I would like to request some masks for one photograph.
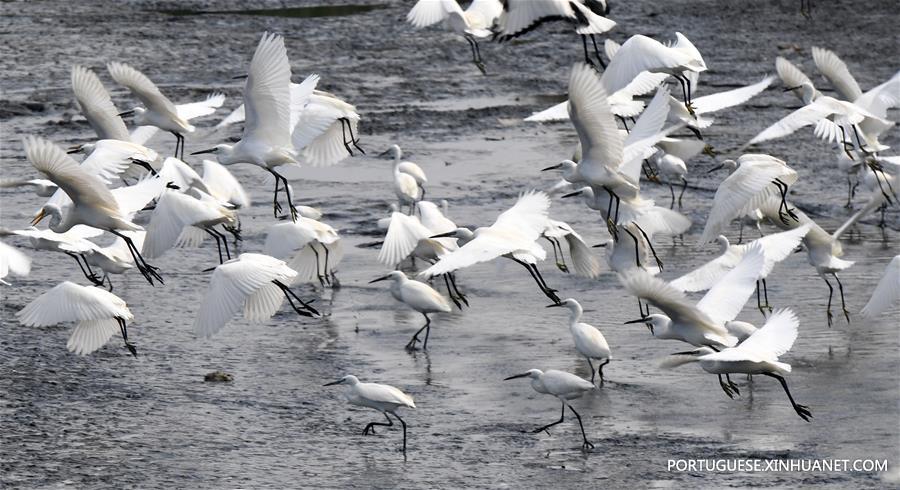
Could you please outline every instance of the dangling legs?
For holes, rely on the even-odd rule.
[[[299,298],[287,285],[278,280],[273,280],[272,283],[279,287],[295,312],[302,316],[313,317],[318,316],[319,312],[308,303]],[[302,305],[302,309],[296,306],[294,299]]]
[[[797,414],[804,420],[808,422],[810,417],[812,418],[811,412],[807,406],[797,404],[791,394],[784,378],[778,374],[770,373],[763,373],[764,375],[775,378],[780,382],[792,405]]]
[[[222,249],[219,237],[216,233],[213,233],[210,228],[203,228],[207,233],[215,239],[217,247],[220,265],[224,263],[223,255],[222,253]],[[230,261],[230,254],[229,259]]]
[[[124,319],[117,316],[115,318],[120,327],[120,331],[122,335],[126,347],[133,356],[137,358],[137,351],[134,345],[128,341],[127,331],[127,327]]]
[[[467,301],[466,295],[460,292],[456,283],[454,273],[450,272],[448,275],[451,284],[455,292],[457,298],[463,302],[466,306],[470,306]]]
[[[681,179],[682,183],[682,188],[678,197],[678,204],[680,210],[682,207],[682,199],[685,192],[688,186],[688,182],[682,175]]]
[[[836,273],[832,273],[832,277],[833,276],[837,282],[841,299],[842,306],[842,310],[846,319],[849,325],[850,321],[849,312],[846,308],[843,289],[842,284]]]
[[[143,257],[131,238],[115,230],[108,230],[113,234],[121,238],[125,241],[134,260],[136,266],[148,282],[153,286],[153,280],[154,278],[164,285],[164,282],[158,272],[158,268],[147,264]]]
[[[483,75],[487,75],[485,67],[480,57],[480,52],[477,45],[477,41],[473,37],[469,35],[465,35],[464,37],[469,44],[471,49],[473,58],[473,62]]]
[[[658,267],[662,271],[663,269],[663,264],[655,251],[649,236],[647,234],[636,222],[633,222],[634,226],[638,229],[645,239],[651,252],[653,255]]]
[[[831,311],[831,307],[833,294],[833,287],[827,279],[823,273],[822,277],[829,289],[829,294],[827,306],[827,318],[828,326],[831,327],[833,323],[833,316]]]
[[[594,34],[589,34],[594,48],[595,55],[601,67],[605,70],[607,66],[603,60],[600,51]]]

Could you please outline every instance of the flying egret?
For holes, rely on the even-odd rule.
[[[127,245],[122,238],[117,238],[113,243],[105,247],[97,246],[89,250],[85,251],[82,255],[87,266],[92,266],[102,270],[104,274],[99,283],[100,287],[106,282],[111,293],[113,289],[113,284],[108,274],[122,274],[136,267]],[[122,232],[131,238],[138,249],[143,248],[143,242],[146,232],[142,231]]]
[[[808,422],[812,416],[809,407],[795,403],[783,375],[791,372],[791,365],[777,359],[791,349],[798,335],[799,319],[790,309],[779,309],[772,314],[763,326],[738,345],[718,352],[706,347],[692,351],[678,354],[664,362],[664,366],[671,367],[692,362],[698,362],[702,369],[712,374],[732,374],[765,375],[776,379],[780,382],[794,409],[801,418]]]
[[[529,377],[531,386],[537,393],[552,395],[562,402],[561,418],[557,421],[546,425],[532,431],[532,433],[538,433],[544,431],[564,421],[565,410],[567,406],[578,420],[583,438],[582,448],[586,450],[593,449],[594,445],[587,440],[581,417],[569,403],[569,401],[579,398],[595,388],[594,384],[575,375],[566,372],[555,370],[542,371],[538,369],[531,369],[524,373],[508,377],[503,380],[509,380],[518,378]]]
[[[0,241],[0,284],[7,285],[11,285],[3,279],[11,274],[17,276],[26,276],[30,273],[31,263],[31,259],[25,254],[13,247]]]
[[[575,299],[567,298],[556,304],[549,305],[546,307],[567,307],[570,312],[570,330],[576,349],[588,362],[591,372],[591,383],[595,383],[595,374],[599,375],[601,387],[605,380],[603,373],[603,367],[610,362],[610,348],[603,334],[596,328],[588,324],[579,321],[583,313],[582,307]],[[601,361],[595,371],[591,358]]]
[[[286,178],[276,169],[283,165],[297,165],[296,154],[291,141],[290,113],[291,105],[291,70],[282,36],[264,33],[252,59],[244,90],[244,102],[246,117],[242,139],[233,145],[221,144],[211,149],[194,152],[191,154],[215,153],[219,163],[226,165],[244,163],[256,165],[270,172],[276,178],[273,202],[274,213],[276,217],[282,208],[277,199],[280,185],[284,185],[292,220],[296,219],[298,213],[293,203],[290,187]]]
[[[94,244],[85,238],[103,233],[92,228],[83,227],[77,227],[64,233],[57,233],[48,229],[39,230],[33,226],[25,229],[11,231],[10,234],[26,237],[34,250],[44,250],[63,253],[74,259],[85,277],[95,285],[101,285],[101,278],[93,272],[86,258],[87,253],[95,248]]]
[[[97,75],[92,71],[79,65],[73,65],[71,76],[72,88],[79,106],[85,118],[100,140],[109,139],[130,142],[131,140],[128,130],[109,94]],[[81,144],[73,149],[81,150]]]
[[[235,213],[221,204],[214,198],[202,192],[198,198],[174,191],[167,191],[159,198],[151,216],[143,246],[142,253],[151,259],[160,257],[166,251],[176,246],[199,246],[206,234],[214,238],[216,242],[220,264],[225,263],[225,257],[230,260],[231,256],[227,241],[227,237],[215,228],[216,225],[233,226],[237,223]],[[224,244],[225,256],[221,253]]]
[[[541,236],[551,243],[557,267],[563,272],[569,272],[561,244],[559,240],[564,239],[568,246],[573,271],[582,277],[595,278],[601,273],[601,267],[599,262],[593,255],[589,247],[581,236],[567,223],[560,221],[548,219],[547,224]]]
[[[298,297],[287,285],[297,274],[282,261],[266,255],[251,253],[245,253],[216,267],[211,277],[209,287],[202,301],[194,323],[194,329],[197,334],[207,338],[216,333],[228,323],[236,313],[243,310],[243,317],[250,322],[262,322],[272,317],[279,309],[285,297],[298,315],[309,317],[319,316],[318,311]],[[295,304],[295,299],[300,305]]]
[[[761,203],[777,191],[781,199],[778,214],[778,220],[785,224],[789,218],[796,219],[796,215],[786,203],[788,189],[797,179],[797,172],[787,166],[786,162],[771,156],[762,154],[744,154],[736,161],[728,159],[708,172],[712,172],[724,168],[731,170],[731,174],[718,186],[699,244],[706,244],[720,234],[728,223],[754,209],[759,208]]]
[[[562,20],[572,25],[582,40],[586,63],[592,64],[588,51],[587,38],[591,39],[596,57],[602,66],[606,66],[599,54],[599,49],[594,35],[602,34],[617,26],[615,22],[605,17],[609,11],[607,0],[502,0],[503,11],[497,19],[493,29],[497,40],[506,41],[524,34],[538,27],[546,21]]]
[[[26,187],[30,187],[37,196],[42,197],[50,197],[57,191],[58,187],[51,181],[44,179],[6,179],[0,178],[0,189]]]
[[[156,268],[146,263],[130,238],[121,231],[134,231],[143,229],[128,219],[116,197],[106,187],[100,178],[86,172],[60,148],[46,140],[30,136],[25,139],[24,144],[27,157],[34,167],[43,173],[63,190],[74,203],[63,220],[61,208],[53,204],[45,204],[31,223],[35,225],[47,216],[51,216],[50,230],[59,233],[65,233],[78,224],[82,224],[107,231],[125,240],[135,260],[135,264],[147,280],[152,286],[154,279],[163,282]]]
[[[39,296],[16,314],[21,324],[28,326],[49,326],[64,322],[76,321],[78,323],[67,343],[68,350],[79,355],[87,355],[104,346],[117,331],[121,333],[126,347],[133,356],[137,357],[137,350],[128,340],[126,322],[135,319],[124,301],[114,294],[97,287],[82,286],[68,281],[64,281]]]
[[[203,168],[202,181],[206,186],[209,194],[220,202],[227,204],[235,209],[245,208],[250,206],[251,202],[249,197],[241,184],[226,167],[214,161],[204,159],[202,163]]]
[[[745,255],[757,243],[763,248],[765,264],[756,282],[757,300],[757,306],[762,314],[764,307],[772,311],[768,301],[766,279],[776,264],[784,260],[793,253],[810,229],[810,225],[806,224],[791,230],[766,236],[749,243],[740,245],[731,245],[725,236],[720,235],[716,240],[720,247],[719,254],[716,258],[670,282],[671,286],[682,291],[691,292],[707,290],[714,286],[722,277],[739,264]],[[765,299],[765,306],[760,301],[760,282],[762,283]]]
[[[425,283],[409,279],[402,271],[394,271],[386,275],[375,279],[368,283],[373,283],[386,280],[392,280],[390,291],[393,297],[423,315],[427,323],[417,331],[406,345],[406,349],[414,349],[419,340],[418,335],[425,329],[425,337],[422,348],[427,351],[427,344],[430,332],[431,321],[428,313],[451,312],[451,305],[441,294]]]
[[[309,282],[317,279],[324,288],[327,283],[335,287],[340,287],[335,271],[343,256],[343,246],[337,230],[329,225],[300,215],[296,222],[286,222],[273,225],[267,229],[264,250],[266,254],[287,261],[288,265],[298,273],[292,283]]]
[[[347,400],[350,404],[374,409],[384,414],[388,422],[386,423],[371,422],[364,427],[363,435],[374,434],[374,426],[383,426],[390,427],[394,424],[388,414],[394,415],[401,424],[403,429],[403,453],[406,454],[407,428],[406,422],[396,413],[397,408],[404,407],[415,409],[416,407],[413,398],[395,387],[383,384],[360,382],[356,376],[348,375],[338,380],[322,386],[329,386],[342,384],[348,386],[346,393]]]
[[[708,69],[700,52],[682,33],[676,31],[676,41],[670,47],[643,35],[634,35],[625,42],[610,61],[609,65],[604,71],[602,78],[605,93],[612,94],[625,87],[635,79],[641,72],[664,73],[672,76],[678,80],[682,87],[685,108],[692,115],[696,113],[692,102],[691,83],[685,72],[704,72]]]
[[[473,62],[484,75],[486,72],[476,38],[483,39],[492,35],[491,29],[495,20],[503,12],[503,3],[499,0],[473,0],[464,12],[456,0],[419,0],[409,12],[406,17],[407,21],[417,28],[422,28],[444,21],[448,28],[464,37],[472,49]]]
[[[670,209],[673,209],[676,201],[674,189],[672,182],[676,180],[682,181],[682,187],[677,199],[679,210],[682,206],[682,198],[688,185],[685,176],[688,172],[686,162],[707,149],[706,142],[695,140],[687,140],[665,137],[654,145],[660,150],[650,158],[655,166],[658,174],[666,178],[671,195]]]
[[[711,117],[703,117],[728,108],[743,104],[763,91],[775,80],[775,76],[767,76],[757,83],[730,90],[693,98],[699,76],[698,72],[686,71],[685,76],[691,96],[692,112],[683,104],[671,96],[669,100],[670,104],[669,121],[674,124],[681,123],[696,135],[699,139],[703,139],[699,130],[710,127],[715,119]]]
[[[886,268],[883,275],[868,301],[861,312],[864,317],[868,318],[872,318],[879,315],[895,304],[900,303],[900,255],[896,255],[890,262]]]
[[[549,197],[541,192],[532,191],[522,195],[513,207],[500,214],[494,224],[488,227],[480,227],[473,231],[466,228],[458,228],[453,231],[433,236],[432,239],[452,236],[465,242],[460,248],[441,257],[438,262],[419,274],[426,278],[444,274],[479,263],[489,261],[502,256],[510,259],[526,268],[543,293],[554,302],[560,301],[554,290],[548,287],[536,266],[537,262],[546,258],[546,250],[537,242],[546,227],[550,202]]]
[[[140,100],[144,107],[137,107],[119,114],[119,116],[134,115],[136,125],[150,125],[171,133],[176,137],[176,147],[174,156],[183,159],[184,149],[184,138],[183,133],[192,133],[196,129],[186,119],[180,116],[174,104],[164,95],[160,91],[154,83],[141,72],[126,64],[117,62],[110,62],[107,66],[108,71],[115,81],[129,89],[134,96]]]

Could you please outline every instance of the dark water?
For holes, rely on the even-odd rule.
[[[621,325],[637,311],[611,272],[589,281],[542,267],[550,284],[585,305],[585,321],[603,330],[614,352],[606,387],[576,403],[597,450],[581,454],[578,427],[568,421],[544,435],[524,433],[559,416],[557,401],[534,394],[526,383],[500,380],[532,367],[564,369],[586,377],[587,367],[572,348],[565,313],[547,309],[529,277],[516,264],[490,263],[460,273],[460,286],[471,296],[471,309],[435,317],[429,352],[408,353],[402,348],[422,318],[393,302],[385,286],[365,284],[386,271],[376,261],[376,219],[386,215],[391,195],[389,162],[362,156],[328,169],[311,169],[294,185],[301,203],[320,206],[345,238],[347,254],[340,271],[342,290],[301,287],[303,297],[316,297],[325,317],[311,322],[284,311],[262,326],[236,320],[211,341],[196,339],[190,328],[216,252],[209,247],[172,251],[157,261],[167,285],[152,289],[135,274],[118,279],[116,291],[137,315],[130,332],[142,356],[133,360],[116,340],[90,357],[77,357],[64,350],[71,327],[29,328],[17,324],[13,313],[60,280],[82,280],[68,258],[36,252],[33,274],[0,291],[0,482],[8,487],[105,486],[188,487],[398,487],[794,486],[883,487],[881,475],[861,473],[669,473],[667,460],[685,458],[886,458],[896,473],[900,424],[897,311],[869,321],[857,315],[891,256],[898,254],[898,212],[890,209],[886,242],[870,217],[858,228],[862,238],[844,242],[845,258],[858,263],[841,275],[854,323],[825,324],[826,287],[800,253],[778,266],[768,282],[771,302],[796,309],[801,321],[800,338],[784,359],[795,367],[788,380],[796,399],[814,411],[811,424],[796,417],[776,382],[758,378],[737,401],[724,397],[713,378],[691,365],[672,372],[657,368],[659,358],[684,346],[651,338],[643,327]],[[581,56],[578,40],[563,26],[547,26],[519,41],[481,47],[490,74],[485,78],[469,62],[464,41],[438,29],[416,32],[402,22],[409,4],[399,3],[355,15],[310,18],[229,14],[181,16],[153,12],[163,10],[218,11],[283,9],[281,2],[82,2],[4,3],[0,23],[2,177],[33,175],[21,152],[21,137],[35,132],[64,145],[81,142],[91,131],[78,117],[68,80],[70,64],[80,63],[97,70],[108,87],[114,88],[102,66],[109,60],[129,61],[152,77],[178,103],[224,89],[229,110],[239,104],[240,83],[230,79],[245,70],[262,30],[284,32],[296,79],[314,71],[322,76],[320,87],[354,102],[363,116],[362,144],[371,156],[398,142],[429,175],[429,197],[449,199],[452,218],[463,225],[485,225],[527,188],[550,186],[556,179],[537,170],[568,156],[575,136],[568,124],[528,125],[519,120],[565,92],[569,66]],[[814,73],[809,48],[817,44],[837,50],[866,90],[895,72],[897,10],[890,2],[858,1],[816,2],[811,22],[798,15],[799,2],[630,1],[613,3],[616,41],[638,32],[671,40],[680,29],[703,51],[709,68],[701,92],[753,82],[774,70],[774,56],[783,55]],[[843,208],[844,184],[831,152],[807,130],[759,149],[787,160],[801,174],[791,199],[831,232],[851,213]],[[361,428],[379,414],[346,407],[339,389],[320,385],[348,373],[401,387],[415,398],[418,410],[402,412],[410,427],[409,460],[401,458],[399,429],[362,438]],[[722,113],[705,137],[718,148],[734,147],[796,106],[793,98],[774,87],[743,108]],[[242,214],[246,251],[259,251],[271,218],[269,190],[256,167],[233,166],[256,204]],[[685,195],[685,212],[697,224],[685,241],[696,240],[720,175],[706,176],[712,162],[703,156],[690,164],[690,181],[699,187]],[[599,220],[576,202],[554,202],[552,217],[568,221],[593,244],[608,236]],[[22,190],[0,195],[3,227],[24,227],[43,200]],[[715,250],[661,243],[659,248],[670,279],[710,258]],[[203,375],[218,368],[235,375],[232,384],[204,384]],[[188,139],[188,152],[237,134],[238,127],[227,134]],[[644,193],[666,204],[669,189],[647,184]],[[175,142],[162,134],[151,145],[168,153]],[[739,318],[760,324],[760,314],[749,306]],[[131,102],[117,87],[112,94],[121,108]],[[884,143],[899,145],[896,130]]]

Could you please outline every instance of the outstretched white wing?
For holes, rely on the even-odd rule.
[[[215,113],[217,109],[223,105],[225,100],[225,95],[220,93],[209,94],[206,99],[202,101],[176,105],[176,113],[182,118],[188,121],[192,119],[209,115]]]
[[[212,160],[203,160],[203,173],[202,180],[212,196],[222,202],[231,204],[242,208],[250,206],[251,201],[249,197],[238,180],[228,171],[226,167]]]
[[[719,325],[735,319],[755,290],[756,282],[759,278],[765,264],[765,256],[762,246],[757,244],[750,247],[736,267],[724,275],[707,293],[697,304],[697,308],[702,311]]]
[[[74,93],[82,112],[99,139],[113,139],[125,141],[130,141],[128,130],[111,99],[109,94],[95,73],[79,65],[74,65],[72,69],[71,80]]]
[[[402,213],[396,212],[391,214],[390,224],[378,257],[378,261],[391,266],[397,265],[413,252],[420,240],[424,240],[437,233],[427,228],[414,216],[408,216]]]
[[[148,258],[156,258],[174,246],[184,227],[221,218],[222,214],[207,203],[185,194],[172,191],[167,191],[159,199],[150,220],[143,246],[142,254]]]
[[[814,86],[811,80],[798,68],[786,59],[779,56],[776,59],[776,70],[785,87],[790,89],[807,84]]]
[[[864,317],[871,318],[880,314],[899,301],[900,301],[900,255],[897,255],[891,260],[868,302],[864,307],[861,312]]]
[[[290,148],[290,87],[291,69],[282,37],[268,32],[263,35],[253,57],[244,90],[244,104],[246,116],[243,139],[249,141],[259,141],[276,148]]]
[[[585,63],[579,62],[573,66],[569,84],[569,98],[568,110],[581,142],[584,161],[596,162],[612,169],[616,169],[622,161],[624,150],[624,136],[619,132],[607,98],[607,93],[595,70]]]
[[[706,114],[742,104],[763,91],[775,80],[775,76],[768,76],[758,83],[732,90],[720,92],[696,98],[692,100],[695,111],[700,114]]]
[[[31,265],[31,259],[26,255],[15,248],[0,241],[0,283],[4,282],[1,280],[11,273],[17,276],[25,276],[29,274]]]
[[[862,95],[862,91],[857,82],[843,61],[832,51],[814,46],[812,49],[812,55],[817,68],[847,101],[854,101]]]
[[[419,0],[407,14],[406,20],[416,28],[421,28],[429,26],[445,20],[452,14],[457,14],[460,18],[464,18],[464,12],[455,0]]]
[[[16,314],[22,324],[28,326],[47,326],[70,321],[98,320],[111,319],[118,317],[129,320],[134,318],[123,300],[103,289],[95,287],[81,286],[68,281],[64,281],[39,296]]]
[[[770,361],[775,361],[780,356],[790,350],[798,335],[799,320],[791,309],[778,309],[769,317],[763,327],[759,329],[735,348]]]
[[[178,118],[178,113],[173,103],[161,93],[156,85],[147,77],[141,72],[126,64],[118,62],[110,62],[107,66],[108,71],[116,82],[126,87],[145,105],[148,110],[168,115],[174,118]]]

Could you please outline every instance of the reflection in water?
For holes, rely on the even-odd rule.
[[[354,5],[320,6],[267,9],[233,10],[211,11],[178,9],[172,10],[163,10],[159,12],[175,16],[210,15],[226,15],[230,14],[237,15],[267,16],[297,18],[334,17],[355,15],[375,10],[386,8],[385,4],[375,4],[371,5]]]

